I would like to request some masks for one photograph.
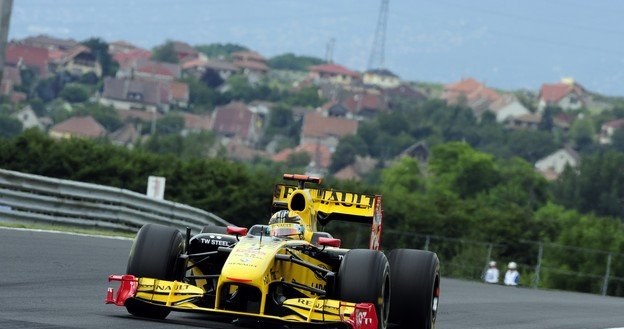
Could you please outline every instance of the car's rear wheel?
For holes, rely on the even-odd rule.
[[[338,274],[338,289],[341,300],[359,303],[370,303],[374,304],[378,320],[378,328],[383,329],[387,327],[390,303],[390,272],[388,260],[383,253],[378,251],[365,249],[354,249],[349,251],[345,254],[340,266]]]
[[[180,281],[184,278],[185,266],[185,262],[180,259],[180,255],[184,252],[184,239],[180,231],[176,229],[161,225],[153,224],[146,224],[138,232],[131,249],[126,272],[135,276],[152,278],[171,281],[176,280]],[[126,307],[128,312],[137,316],[160,319],[165,318],[170,312],[168,309],[131,298],[126,301]]]
[[[434,329],[436,320],[440,290],[440,270],[438,257],[435,253],[427,251],[408,249],[397,249],[391,251],[388,257],[390,266],[391,286],[392,295],[391,302],[392,307],[390,311],[389,321],[403,328],[428,329]]]

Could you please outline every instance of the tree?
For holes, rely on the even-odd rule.
[[[155,47],[152,51],[152,59],[156,61],[166,62],[171,63],[179,63],[175,50],[174,45],[172,41],[168,40],[163,44]]]
[[[268,64],[270,68],[275,69],[289,70],[300,71],[307,71],[308,67],[325,63],[322,59],[317,58],[308,56],[298,56],[291,53],[284,54],[273,57],[268,60]]]
[[[570,137],[577,149],[582,150],[587,148],[591,146],[594,142],[595,130],[593,122],[590,118],[580,118],[574,121],[570,129]]]
[[[210,69],[209,69],[202,75],[200,80],[208,87],[214,89],[220,86],[224,83],[224,81],[216,70]]]
[[[484,192],[498,184],[500,179],[500,171],[496,168],[493,156],[476,151],[467,144],[459,142],[452,142],[437,146],[432,149],[432,154],[429,163],[429,167],[431,171],[435,175],[438,182],[446,186],[463,198],[471,197],[481,192]]]
[[[11,117],[5,114],[0,114],[0,137],[5,138],[12,137],[20,134],[23,128],[22,123],[18,120]]]
[[[89,94],[89,90],[85,87],[78,84],[66,84],[59,94],[60,97],[67,101],[71,103],[77,103],[84,102],[88,100],[90,96]]]
[[[82,42],[82,44],[89,48],[94,56],[96,57],[102,68],[102,74],[105,76],[115,76],[118,69],[119,65],[116,61],[114,61],[108,50],[109,48],[109,44],[99,38],[91,38]]]
[[[156,127],[157,133],[162,135],[177,134],[181,132],[184,127],[184,119],[180,115],[174,114],[169,114],[157,120]]]
[[[203,53],[210,58],[218,58],[229,59],[231,53],[241,51],[248,51],[248,48],[241,45],[229,43],[222,44],[220,43],[212,43],[214,44],[203,45],[199,45],[194,48]]]

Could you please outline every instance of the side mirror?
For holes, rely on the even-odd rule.
[[[319,237],[318,240],[318,244],[322,246],[329,246],[339,248],[341,244],[341,240],[340,239],[324,237]]]
[[[231,226],[227,226],[227,234],[239,236],[243,236],[247,235],[248,230],[244,227]]]

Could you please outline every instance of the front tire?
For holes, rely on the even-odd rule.
[[[374,304],[378,320],[378,329],[385,329],[387,325],[390,306],[390,269],[388,261],[383,253],[375,250],[361,249],[354,249],[349,251],[345,254],[339,269],[338,278],[338,287],[341,300],[358,303],[370,303]]]
[[[139,230],[132,246],[128,262],[126,273],[139,277],[145,277],[171,281],[175,280],[180,281],[184,278],[185,266],[185,262],[180,259],[180,255],[184,252],[184,239],[180,231],[176,229],[161,225],[153,224],[146,224]],[[163,319],[171,312],[168,309],[131,298],[126,301],[126,308],[129,313],[136,316],[158,319]]]
[[[410,249],[397,249],[391,251],[388,257],[390,265],[391,287],[392,294],[391,301],[392,308],[390,312],[389,321],[400,326],[400,328],[433,329],[436,322],[439,298],[440,276],[440,269],[438,257],[434,252]]]

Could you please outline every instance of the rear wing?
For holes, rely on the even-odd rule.
[[[382,209],[382,196],[324,189],[320,187],[305,187],[303,183],[308,182],[319,184],[321,179],[300,175],[284,175],[285,179],[298,181],[298,185],[294,186],[285,184],[276,184],[274,189],[273,198],[273,211],[284,209],[289,209],[289,197],[296,191],[304,190],[309,192],[312,198],[312,206],[316,213],[318,222],[323,225],[327,224],[328,222],[336,220],[371,224],[371,234],[369,244],[370,249],[379,250],[381,237],[383,212]]]

